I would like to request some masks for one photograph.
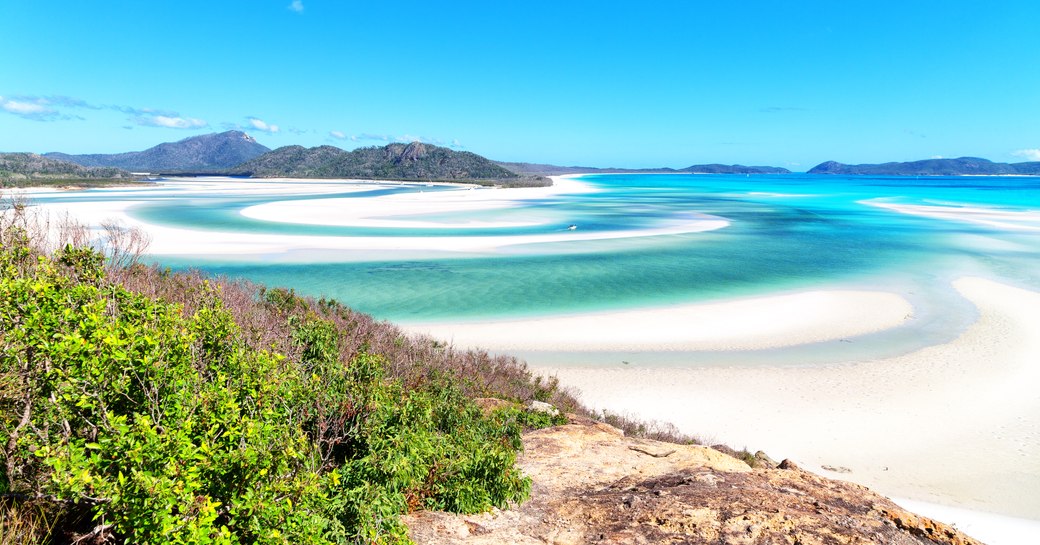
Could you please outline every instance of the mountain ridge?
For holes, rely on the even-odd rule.
[[[128,180],[133,178],[132,174],[124,170],[110,167],[85,167],[75,163],[50,158],[33,153],[25,152],[16,152],[12,153],[0,153],[0,185],[10,182],[16,183],[46,180]]]
[[[944,176],[967,175],[1040,175],[1040,162],[1006,163],[997,163],[986,159],[974,157],[961,157],[953,159],[931,159],[907,162],[892,162],[873,164],[846,164],[834,161],[826,161],[809,170],[807,174],[840,175],[880,175],[903,176]]]
[[[640,173],[711,174],[780,174],[791,173],[787,169],[779,167],[763,166],[726,165],[717,163],[692,165],[681,169],[675,169],[666,167],[641,169],[611,168],[573,166],[565,166],[537,163],[495,161],[498,165],[521,174],[546,176],[571,174],[624,173],[636,174]]]
[[[399,143],[345,150],[328,144],[309,148],[298,145],[283,146],[273,150],[259,143],[243,131],[231,130],[185,138],[178,141],[161,143],[145,150],[110,154],[69,154],[58,152],[44,153],[43,158],[73,163],[88,168],[103,167],[158,174],[243,174],[258,177],[356,178],[418,180],[520,180],[522,186],[531,180],[553,175],[613,173],[736,174],[789,174],[790,170],[780,167],[714,163],[693,165],[683,168],[629,168],[564,166],[542,163],[495,161],[468,151],[460,151],[421,142]],[[1040,175],[1040,162],[1000,163],[977,157],[962,157],[953,159],[929,159],[916,161],[867,164],[848,164],[827,160],[808,170],[808,174],[833,175],[949,176],[960,175]],[[76,175],[93,178],[96,174],[82,172]],[[113,173],[117,178],[125,175]]]
[[[174,142],[165,142],[142,151],[137,151],[112,154],[91,154],[73,155],[56,152],[44,154],[45,157],[66,161],[89,167],[113,167],[131,171],[140,171],[158,173],[199,170],[219,171],[229,169],[271,150],[242,131],[232,130],[219,133],[213,133],[190,137]]]
[[[235,167],[232,172],[257,177],[344,178],[426,180],[488,180],[521,178],[519,174],[504,168],[485,158],[472,152],[460,151],[419,142],[413,142],[408,144],[396,143],[381,147],[364,147],[349,151],[328,145],[309,148],[297,145],[278,148]]]

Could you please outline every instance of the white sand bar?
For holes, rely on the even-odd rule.
[[[1040,212],[1033,210],[1011,210],[989,207],[957,205],[916,205],[891,203],[875,199],[863,201],[861,203],[905,214],[975,224],[997,229],[1016,231],[1040,231]]]
[[[596,191],[592,186],[569,178],[554,177],[552,186],[546,187],[500,189],[461,186],[460,190],[393,194],[362,199],[334,198],[299,201],[280,201],[249,207],[240,212],[247,217],[273,222],[324,225],[404,228],[425,228],[508,227],[538,225],[538,221],[515,222],[421,221],[408,218],[433,214],[454,214],[515,208],[524,202],[565,194],[589,193]]]
[[[855,364],[790,368],[713,367],[698,368],[598,368],[554,367],[535,370],[560,377],[562,383],[578,388],[584,401],[596,407],[677,424],[681,430],[740,448],[761,449],[778,458],[790,458],[815,471],[867,485],[884,494],[919,501],[1034,520],[1040,519],[1040,366],[1040,294],[979,278],[963,278],[953,283],[958,292],[977,306],[980,318],[955,340],[897,357]],[[737,322],[732,324],[751,337],[756,332]],[[848,468],[849,472],[822,470],[824,466]]]
[[[455,346],[469,348],[479,347],[499,352],[540,350],[551,351],[644,351],[749,350],[784,347],[845,338],[876,332],[900,325],[912,316],[913,309],[909,302],[896,294],[868,291],[833,290],[829,291],[809,291],[792,294],[706,303],[534,319],[420,324],[408,324],[406,329],[453,342]]]
[[[320,183],[305,180],[254,183],[243,181],[214,179],[203,182],[169,182],[142,190],[141,201],[128,200],[40,203],[39,208],[54,217],[68,215],[92,227],[110,220],[142,229],[152,238],[148,250],[151,255],[235,256],[284,254],[291,251],[338,251],[342,259],[349,259],[351,253],[412,251],[468,253],[487,253],[521,245],[633,238],[702,232],[725,228],[731,223],[725,219],[690,211],[652,228],[593,231],[559,230],[537,234],[472,236],[364,236],[300,235],[195,229],[152,224],[133,218],[131,207],[148,202],[147,191],[179,191],[178,196],[217,191],[243,195],[272,193],[289,195],[357,191],[394,185],[381,182],[327,181]],[[591,185],[565,177],[555,177],[552,187],[505,189],[462,187],[447,191],[436,191],[360,199],[318,198],[299,202],[283,201],[246,208],[246,216],[272,223],[316,224],[365,227],[473,228],[516,226],[515,222],[436,222],[417,220],[415,216],[456,212],[502,209],[523,200],[547,198],[556,195],[597,191]]]

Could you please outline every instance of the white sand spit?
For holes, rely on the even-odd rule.
[[[913,308],[904,298],[890,293],[865,291],[832,290],[807,292],[727,301],[533,319],[471,322],[407,324],[408,330],[451,341],[456,346],[470,348],[480,347],[496,351],[643,351],[750,350],[783,347],[852,337],[895,327],[911,317]]]
[[[866,200],[861,203],[905,214],[976,224],[992,228],[1017,231],[1040,231],[1040,211],[1032,210],[1012,210],[974,206],[952,206],[896,204],[877,200]]]
[[[523,202],[563,194],[585,193],[596,191],[587,184],[564,178],[556,178],[551,187],[497,189],[466,186],[461,190],[393,194],[360,199],[344,198],[310,199],[303,201],[280,201],[249,207],[241,211],[244,216],[269,222],[366,227],[409,228],[465,228],[510,227],[538,225],[539,221],[510,222],[498,221],[479,222],[469,221],[423,221],[406,218],[434,214],[453,214],[506,209],[517,207]]]
[[[718,367],[679,369],[536,367],[581,391],[582,398],[592,406],[674,423],[684,430],[735,446],[762,449],[777,458],[790,457],[808,468],[870,486],[881,493],[914,500],[1040,520],[1040,388],[1040,294],[978,278],[962,278],[953,287],[977,306],[981,317],[957,339],[897,357],[857,364],[791,368]],[[824,465],[851,470],[847,474],[822,470]]]
[[[467,253],[494,252],[507,247],[535,244],[605,240],[703,232],[727,227],[730,223],[722,218],[694,213],[690,213],[655,228],[603,231],[564,230],[539,234],[483,236],[353,236],[297,235],[176,228],[139,221],[130,212],[132,208],[148,201],[114,200],[99,202],[40,203],[41,210],[58,217],[68,214],[84,224],[96,226],[106,221],[116,221],[130,227],[139,227],[149,234],[152,241],[147,251],[153,255],[191,255],[203,257],[285,254],[292,251],[340,251],[340,258],[349,259],[351,251],[363,258],[366,252],[414,251]],[[352,200],[371,208],[371,212],[355,210],[352,220],[349,212],[344,212],[344,225],[431,227],[434,223],[388,217],[402,203],[402,217],[462,210],[495,210],[517,200],[541,198],[557,194],[596,191],[587,184],[563,177],[556,178],[553,186],[544,188],[482,189],[416,193],[385,200],[378,197]],[[207,191],[240,194],[283,194],[290,195],[357,191],[387,184],[352,182],[251,182],[215,180],[207,182],[169,182],[154,187],[153,191],[178,191],[178,196]],[[295,223],[323,223],[330,220],[335,226],[336,206],[352,199],[316,199],[300,204],[277,202],[272,210],[263,205],[248,209],[253,216],[275,222],[275,211],[282,215],[276,221]],[[483,225],[462,223],[445,225],[449,227],[479,227]]]

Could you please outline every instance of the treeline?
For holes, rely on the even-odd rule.
[[[0,187],[15,187],[28,184],[37,185],[48,182],[76,182],[93,183],[106,180],[130,180],[134,177],[128,172],[116,168],[100,167],[85,167],[68,162],[50,159],[33,153],[0,153]]]

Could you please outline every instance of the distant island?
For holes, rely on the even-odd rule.
[[[766,166],[756,166],[709,164],[693,165],[682,169],[662,168],[638,169],[607,168],[572,166],[560,166],[548,164],[517,162],[495,162],[499,165],[512,171],[524,174],[545,176],[590,173],[588,174],[627,173],[635,174],[644,173],[671,173],[680,174],[684,173],[707,174],[786,174],[791,172],[785,168]]]
[[[264,178],[268,177],[462,182],[509,187],[552,185],[549,176],[573,174],[642,173],[680,174],[790,174],[789,170],[783,167],[712,164],[697,164],[682,168],[651,168],[641,169],[564,166],[542,163],[494,161],[472,152],[455,150],[421,142],[401,143],[359,148],[349,151],[330,145],[307,148],[299,145],[285,146],[272,150],[242,131],[233,130],[185,138],[175,142],[162,143],[145,150],[112,154],[20,153],[0,154],[0,184],[54,183],[60,180],[102,180],[125,181],[133,178],[133,172],[163,175],[232,175]],[[934,176],[981,175],[1040,175],[1040,162],[999,163],[976,157],[963,157],[954,159],[931,159],[916,161],[853,165],[829,160],[814,167],[807,174],[822,175]]]
[[[142,151],[113,154],[95,154],[75,155],[53,152],[44,155],[49,158],[78,164],[87,167],[113,167],[135,172],[162,173],[195,172],[205,171],[218,172],[230,169],[270,151],[267,147],[260,144],[249,135],[241,131],[228,131],[221,133],[215,133],[186,138],[176,142],[163,143]]]
[[[841,175],[923,176],[991,175],[1040,175],[1040,162],[1006,163],[996,163],[985,159],[972,157],[963,157],[954,159],[932,159],[909,162],[893,162],[878,164],[866,164],[852,165],[831,161],[824,162],[808,171],[808,174]]]
[[[259,177],[332,178],[481,182],[497,185],[550,185],[551,181],[540,176],[523,175],[503,167],[477,154],[418,142],[408,144],[396,143],[381,147],[365,147],[347,151],[329,145],[310,148],[296,145],[278,148],[235,167],[231,173]]]
[[[0,187],[27,185],[37,185],[43,183],[70,184],[95,183],[111,181],[127,181],[135,179],[132,174],[124,170],[108,167],[86,167],[69,162],[56,160],[32,153],[20,152],[16,153],[0,153]]]

